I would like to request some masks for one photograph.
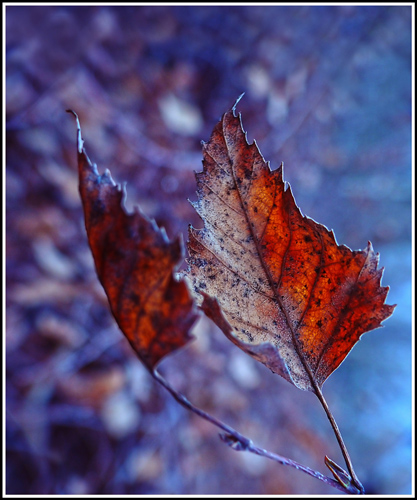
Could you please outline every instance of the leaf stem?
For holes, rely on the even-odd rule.
[[[331,412],[322,392],[320,388],[315,384],[315,389],[316,395],[322,405],[334,431],[336,437],[338,442],[346,464],[347,468],[352,479],[353,484],[359,491],[362,495],[365,491],[362,484],[358,478],[353,468],[352,462],[338,426]]]
[[[220,438],[235,450],[246,451],[268,458],[284,465],[290,466],[307,474],[321,481],[346,493],[355,494],[362,492],[363,488],[356,476],[352,475],[357,481],[362,488],[362,490],[351,485],[344,485],[339,482],[295,461],[255,446],[251,440],[247,438],[231,427],[192,404],[186,397],[174,389],[160,373],[155,369],[150,371],[152,377],[168,391],[174,398],[181,405],[212,424],[223,430],[227,434],[220,434]],[[337,425],[329,410],[325,413],[332,418],[337,429]],[[328,408],[322,394],[320,400]],[[338,430],[343,448],[347,450]],[[345,456],[349,457],[347,451]]]

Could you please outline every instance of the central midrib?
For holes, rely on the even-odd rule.
[[[234,166],[226,139],[225,140],[226,135],[224,129],[224,117],[222,123],[223,128],[223,132],[222,136],[228,155],[232,175],[233,179],[248,229],[253,239],[258,255],[260,261],[268,280],[271,290],[273,290],[276,301],[284,314],[287,325],[290,332],[295,351],[303,367],[309,378],[312,388],[316,393],[319,388],[309,365],[303,356],[295,336],[296,332],[292,327],[288,313],[283,305],[280,297],[278,291],[282,278],[283,268],[292,239],[292,232],[289,223],[288,224],[290,235],[290,239],[284,254],[281,266],[281,273],[278,284],[275,286],[274,281],[268,266],[262,256],[258,239],[254,233],[249,218],[237,180],[235,173]],[[268,224],[269,214],[268,216],[266,224]],[[306,308],[307,308],[309,303],[308,301]],[[239,133],[238,128],[236,133]]]

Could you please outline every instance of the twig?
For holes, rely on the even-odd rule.
[[[358,478],[354,470],[350,457],[338,426],[330,410],[322,392],[320,388],[317,385],[315,388],[316,394],[319,400],[322,405],[329,420],[336,436],[338,442],[351,478],[353,484],[362,494],[365,492],[364,488],[362,484]],[[332,472],[340,481],[340,477],[326,460],[326,464]],[[341,470],[344,472],[339,466],[337,466]]]
[[[181,405],[212,424],[223,430],[227,434],[220,434],[220,438],[232,448],[238,451],[248,451],[257,455],[268,458],[284,465],[290,466],[307,474],[321,481],[346,493],[357,494],[364,492],[349,483],[344,483],[339,478],[337,481],[295,461],[255,446],[251,440],[247,438],[231,427],[209,414],[195,406],[183,395],[175,390],[166,380],[162,375],[155,370],[150,370],[152,377],[166,389],[174,398]],[[329,467],[332,471],[335,475],[334,469]],[[329,466],[327,460],[325,464]]]

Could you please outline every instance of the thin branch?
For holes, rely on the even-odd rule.
[[[232,448],[238,451],[248,451],[257,455],[265,457],[284,465],[290,466],[307,474],[321,481],[346,493],[355,494],[364,492],[357,489],[353,485],[345,483],[339,480],[337,481],[295,461],[255,446],[253,442],[228,425],[195,406],[183,395],[175,390],[166,380],[162,375],[155,370],[150,370],[152,377],[166,389],[174,398],[177,402],[187,409],[224,431],[227,434],[220,434],[220,438]],[[331,469],[334,474],[334,469]]]
[[[322,392],[320,388],[316,384],[315,389],[316,395],[322,405],[329,420],[336,436],[338,442],[351,478],[352,483],[359,491],[362,495],[365,491],[362,484],[358,478],[355,472],[347,449],[338,426],[330,410]],[[339,477],[333,468],[329,466],[328,462],[326,460],[326,464],[335,475],[335,477]],[[342,470],[338,465],[339,471]]]

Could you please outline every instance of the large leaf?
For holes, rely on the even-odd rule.
[[[188,247],[190,256],[186,273],[200,297],[199,304],[235,344],[301,389],[316,391],[345,358],[363,333],[381,326],[381,322],[392,314],[394,307],[384,303],[389,288],[380,286],[383,269],[377,269],[378,258],[369,242],[365,250],[355,251],[336,243],[333,232],[302,214],[296,204],[290,188],[283,182],[283,166],[272,172],[255,143],[249,144],[234,108],[225,114],[215,127],[209,142],[203,145],[203,171],[197,174],[198,200],[192,204],[204,222],[202,230],[190,227]]]
[[[149,369],[153,370],[162,358],[186,344],[191,338],[189,331],[197,316],[193,300],[184,280],[176,280],[175,271],[184,259],[181,237],[170,242],[163,229],[158,228],[154,221],[150,220],[136,208],[133,213],[127,213],[123,205],[124,191],[114,183],[109,171],[99,176],[96,166],[92,164],[85,151],[77,117],[78,129],[77,141],[78,148],[79,187],[84,209],[86,229],[98,276],[107,295],[112,312],[120,328],[140,358]]]

